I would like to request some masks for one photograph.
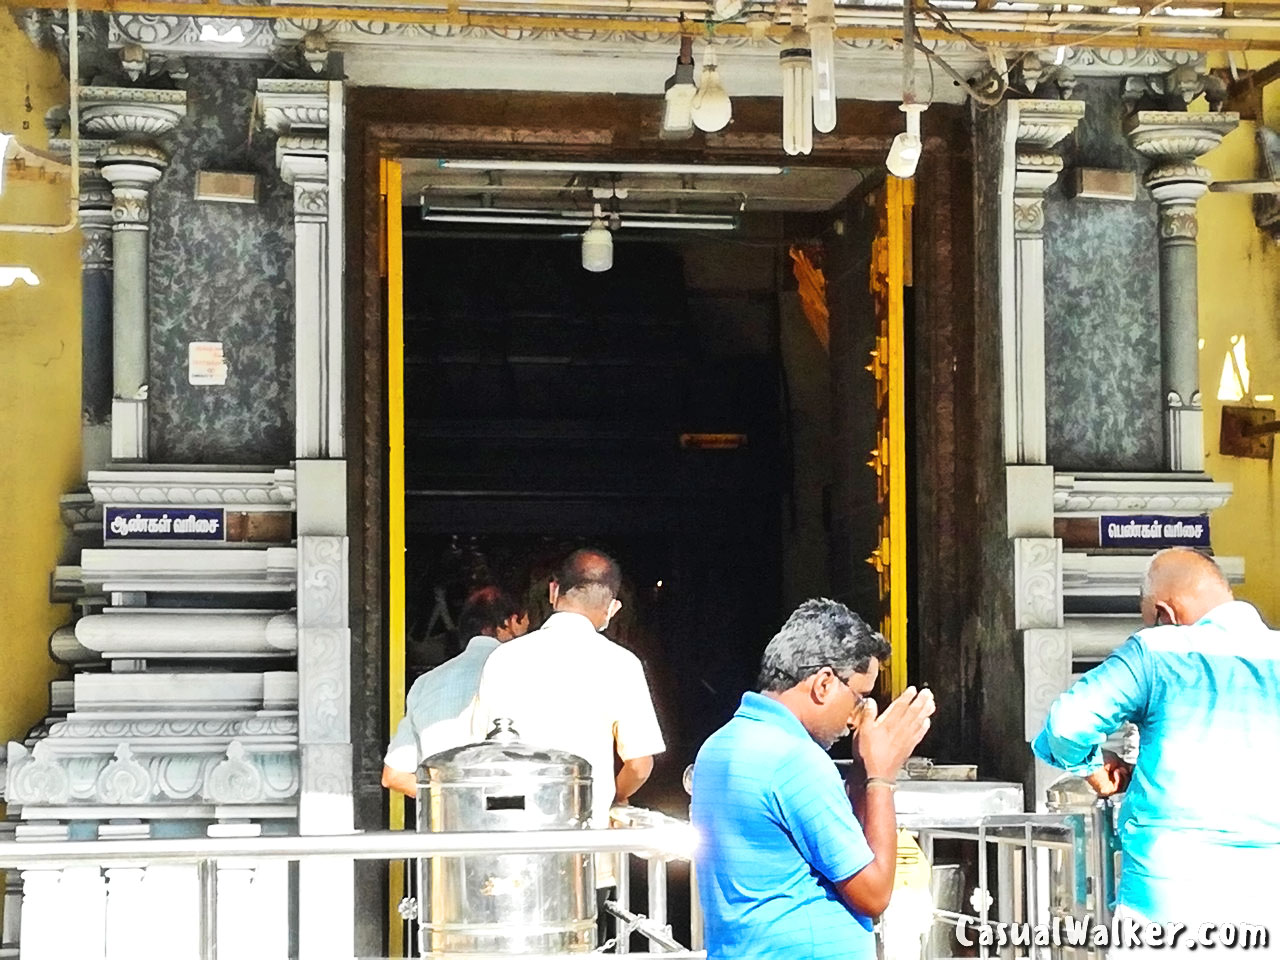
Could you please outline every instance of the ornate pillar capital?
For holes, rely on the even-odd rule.
[[[322,221],[328,219],[329,110],[329,82],[319,80],[264,79],[259,81],[255,106],[264,126],[277,134],[276,158],[283,180],[294,187],[295,221]]]
[[[186,93],[182,91],[90,86],[81,90],[81,125],[89,132],[108,135],[117,140],[147,141],[171,132],[187,113]]]
[[[280,135],[304,132],[326,136],[329,128],[329,82],[322,80],[260,79],[257,85],[256,109],[265,127]]]
[[[115,228],[121,230],[147,230],[149,222],[149,195],[151,187],[158,181],[168,163],[168,156],[157,147],[134,142],[119,142],[110,144],[102,150],[97,161],[102,177],[109,183],[113,199],[112,218]]]
[[[1045,191],[1056,182],[1064,166],[1063,158],[1051,151],[1076,128],[1085,111],[1085,104],[1079,100],[1014,100],[1016,112],[1014,183],[1014,225],[1016,234],[1040,233],[1044,227],[1043,199]]]

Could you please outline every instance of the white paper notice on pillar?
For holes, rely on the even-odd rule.
[[[190,342],[188,352],[189,384],[201,386],[221,386],[226,384],[228,370],[221,342]]]

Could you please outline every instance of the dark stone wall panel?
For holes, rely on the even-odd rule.
[[[271,66],[257,61],[190,60],[187,119],[167,141],[172,163],[153,192],[150,249],[150,398],[151,460],[172,463],[283,464],[293,459],[294,405],[293,370],[293,245],[292,190],[279,179],[274,159],[274,137],[257,130],[250,138],[256,82]],[[196,172],[201,169],[251,170],[259,176],[259,204],[250,206],[193,200]],[[229,371],[226,386],[191,386],[187,379],[188,344],[193,341],[222,341]]]
[[[1049,462],[1059,469],[1150,470],[1160,469],[1162,436],[1160,388],[1159,277],[1157,254],[1157,207],[1141,185],[1135,202],[1067,198],[1061,183],[1049,192],[1045,205],[1045,284],[1047,437]],[[1085,117],[1066,149],[1066,180],[1075,166],[1133,170],[1140,181],[1147,162],[1130,147],[1123,133],[1119,80],[1083,80],[1076,91],[1087,104]]]

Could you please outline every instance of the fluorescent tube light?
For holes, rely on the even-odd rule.
[[[788,168],[776,166],[711,164],[618,163],[551,161],[445,159],[438,159],[437,164],[440,169],[495,171],[613,173],[744,176],[755,175],[780,175],[788,172]]]

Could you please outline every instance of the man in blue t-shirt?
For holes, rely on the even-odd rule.
[[[702,839],[696,861],[709,960],[835,960],[869,960],[876,955],[871,920],[885,909],[892,891],[897,849],[893,791],[898,770],[926,732],[934,706],[931,692],[908,689],[879,716],[870,695],[889,645],[844,605],[824,598],[803,602],[767,646],[761,666],[760,693],[746,692],[734,717],[703,744],[694,767],[691,817]],[[842,780],[826,749],[856,727],[858,755],[865,770],[864,795],[856,797],[863,821],[856,819]]]
[[[1280,873],[1280,808],[1277,804],[1275,758],[1280,752],[1280,633],[1269,628],[1250,604],[1235,600],[1227,580],[1213,559],[1183,547],[1157,552],[1144,579],[1141,606],[1145,626],[1055,701],[1032,749],[1046,763],[1086,778],[1103,797],[1127,790],[1117,824],[1122,850],[1116,915],[1147,923],[1181,922],[1197,932],[1200,924],[1270,923],[1276,915],[1275,879]],[[1137,724],[1140,748],[1135,767],[1102,750],[1103,741],[1125,721]]]

